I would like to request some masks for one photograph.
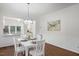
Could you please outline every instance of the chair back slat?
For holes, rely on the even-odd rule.
[[[39,40],[41,41],[36,41],[37,46],[36,44],[36,51],[38,55],[38,52],[44,52],[45,40]]]

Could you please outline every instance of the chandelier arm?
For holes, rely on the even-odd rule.
[[[30,13],[29,15],[30,11],[29,13],[30,8],[29,10],[30,4],[31,3],[27,3],[28,5],[28,20],[30,17]]]
[[[33,22],[30,18],[30,3],[27,3],[27,12],[28,10],[27,15],[27,20],[23,21],[26,22],[27,22],[27,21],[31,23],[33,23]]]

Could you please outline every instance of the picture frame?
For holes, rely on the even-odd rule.
[[[60,23],[62,21],[58,20],[54,20],[56,21],[52,21],[48,22],[48,31],[60,31],[61,28]]]

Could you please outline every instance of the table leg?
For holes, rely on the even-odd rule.
[[[25,51],[25,56],[28,56],[28,47]]]

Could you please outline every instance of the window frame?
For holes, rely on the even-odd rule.
[[[14,26],[15,29],[13,34],[11,31],[11,28],[12,26],[5,25],[3,31],[4,32],[5,27],[8,26],[8,31],[10,32],[6,33],[3,34],[7,35],[21,35],[21,30],[21,26]],[[20,29],[19,34],[17,28],[18,27],[20,27]]]

